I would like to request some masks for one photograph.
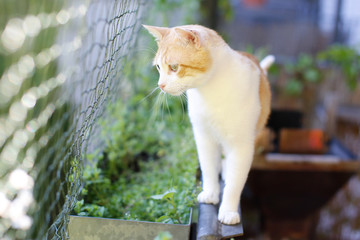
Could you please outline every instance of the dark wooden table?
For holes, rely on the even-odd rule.
[[[319,210],[334,196],[336,192],[346,184],[350,177],[357,173],[360,168],[360,161],[356,160],[340,159],[340,161],[326,162],[305,162],[279,159],[278,161],[272,157],[272,161],[267,160],[265,156],[257,156],[253,163],[248,180],[248,185],[253,193],[259,204],[264,220],[265,233],[272,239],[280,239],[284,237],[295,239],[312,239],[317,222]]]

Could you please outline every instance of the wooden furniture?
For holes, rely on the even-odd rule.
[[[320,162],[312,161],[292,161],[292,159],[286,159],[288,161],[272,159],[272,161],[267,160],[266,156],[257,156],[253,163],[248,180],[248,185],[259,204],[264,221],[264,226],[266,234],[272,239],[280,239],[284,237],[292,239],[312,239],[318,218],[318,212],[334,195],[341,187],[345,185],[349,178],[359,171],[360,167],[360,161],[355,160],[341,159],[338,161]]]
[[[335,131],[336,137],[340,139],[343,144],[351,151],[359,156],[360,156],[360,107],[350,106],[340,106],[336,114]]]

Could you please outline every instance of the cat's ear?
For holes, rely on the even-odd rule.
[[[148,30],[150,34],[154,36],[156,41],[160,41],[168,32],[171,29],[163,27],[159,27],[153,26],[144,25],[142,26]]]
[[[193,30],[187,30],[180,28],[175,28],[175,31],[178,35],[180,37],[188,42],[190,42],[194,44],[196,48],[200,48],[201,44],[200,42],[199,33]]]

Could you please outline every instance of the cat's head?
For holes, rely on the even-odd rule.
[[[207,79],[206,75],[211,67],[212,63],[208,44],[209,32],[210,30],[197,25],[192,25],[169,28],[150,26],[143,25],[154,37],[158,45],[158,50],[155,56],[153,63],[158,70],[160,75],[158,84],[162,91],[177,96],[182,94],[187,90],[191,88],[195,88],[203,84]]]

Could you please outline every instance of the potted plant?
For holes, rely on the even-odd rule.
[[[355,90],[358,85],[360,73],[360,55],[354,48],[348,47],[344,45],[334,45],[324,51],[320,52],[318,56],[319,60],[326,62],[332,69],[336,70],[340,70],[347,86],[351,90]]]
[[[323,75],[320,69],[318,68],[316,58],[310,54],[302,53],[296,60],[296,61],[288,63],[281,67],[278,75],[278,80],[275,86],[275,95],[274,104],[276,109],[285,109],[300,112],[303,116],[303,120],[302,125],[308,128],[312,125],[311,121],[314,117],[314,111],[317,100],[317,93],[319,85],[323,79]]]
[[[195,146],[190,126],[182,111],[169,114],[164,112],[162,118],[151,120],[151,107],[157,99],[148,99],[139,103],[146,95],[142,94],[118,102],[110,106],[106,120],[100,122],[103,130],[102,136],[107,140],[105,150],[101,153],[95,153],[88,156],[90,162],[84,168],[83,172],[84,186],[81,192],[81,197],[74,209],[74,215],[70,219],[69,230],[70,238],[77,239],[84,239],[88,236],[96,236],[102,239],[130,239],[123,236],[126,232],[133,239],[141,238],[154,239],[160,232],[168,232],[176,239],[187,239],[190,231],[191,216],[197,193],[196,181],[197,164]],[[181,103],[175,101],[168,102],[169,111],[176,106]]]
[[[353,48],[342,45],[334,45],[329,48],[319,53],[318,58],[323,64],[326,71],[326,76],[327,80],[324,89],[325,94],[323,94],[324,104],[327,115],[326,130],[332,136],[334,135],[336,126],[335,121],[339,106],[345,103],[356,106],[359,101],[359,95],[355,92],[359,92],[358,85],[360,74],[360,54]]]

